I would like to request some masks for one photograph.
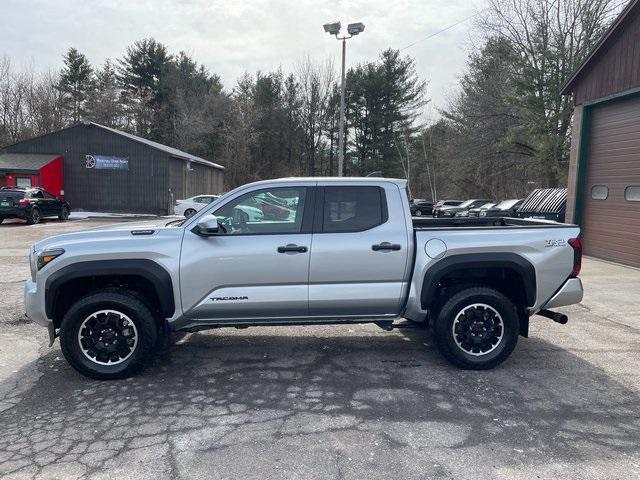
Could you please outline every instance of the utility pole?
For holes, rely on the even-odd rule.
[[[345,95],[346,91],[345,72],[346,46],[346,38],[342,38],[342,55],[341,78],[340,110],[339,117],[339,136],[338,167],[338,176],[341,177],[344,175],[344,162],[345,140],[344,142],[345,132],[344,134],[346,116],[345,109]]]
[[[341,25],[340,21],[323,25],[324,30],[331,35],[334,35],[337,39],[342,41],[341,85],[339,121],[338,156],[338,176],[342,177],[344,174],[345,131],[345,123],[346,119],[345,106],[346,83],[345,78],[346,44],[346,40],[364,31],[365,27],[361,22],[349,24],[347,30],[349,35],[340,37]]]

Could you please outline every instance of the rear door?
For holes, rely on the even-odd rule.
[[[32,201],[32,206],[36,207],[39,209],[41,216],[49,216],[52,212],[52,208],[50,203],[45,197],[41,190],[35,190],[26,193],[35,201]]]
[[[62,202],[55,197],[47,191],[42,191],[43,197],[44,197],[43,204],[45,207],[47,215],[59,215],[61,212]]]
[[[382,187],[358,184],[346,185],[342,181],[339,185],[319,186],[309,272],[309,309],[312,316],[368,316],[397,315],[401,307],[400,301],[407,272],[409,236],[405,218],[405,209],[399,187],[391,182]]]

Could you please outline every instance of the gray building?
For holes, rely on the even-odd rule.
[[[63,168],[63,186],[60,192],[51,192],[62,196],[71,204],[72,209],[81,209],[87,211],[107,211],[164,214],[170,211],[174,201],[199,194],[218,194],[222,192],[224,167],[188,153],[143,138],[94,123],[83,123],[5,147],[1,152],[13,154],[19,164],[20,153],[26,159],[35,154],[42,154],[62,156]]]

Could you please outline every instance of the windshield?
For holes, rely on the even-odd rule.
[[[459,207],[464,208],[465,208],[471,205],[475,200],[467,200],[459,205]]]
[[[502,210],[507,210],[514,206],[519,200],[517,199],[513,199],[511,200],[505,200],[496,205],[494,208]]]

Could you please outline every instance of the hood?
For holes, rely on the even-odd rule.
[[[176,228],[165,225],[169,220],[163,219],[153,221],[134,223],[125,222],[100,226],[47,238],[33,245],[34,250],[39,251],[48,248],[63,248],[71,244],[78,244],[101,241],[117,240],[127,238],[132,238],[131,232],[135,230],[154,230],[156,231]]]

